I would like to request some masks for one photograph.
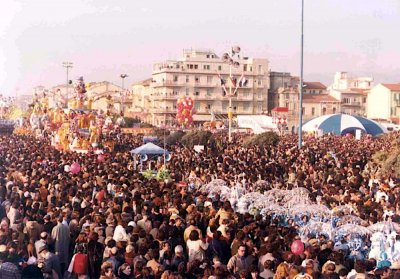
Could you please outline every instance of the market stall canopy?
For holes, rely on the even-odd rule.
[[[364,132],[373,136],[377,136],[381,134],[388,132],[383,126],[376,122],[366,118],[359,116],[355,116],[344,114],[329,114],[331,115],[326,115],[315,118],[307,122],[303,126],[303,131],[308,132],[315,132],[321,129],[323,133],[333,133],[337,135],[346,135],[344,134],[355,132],[356,130],[360,130]]]
[[[158,146],[150,142],[130,151],[132,155],[133,154],[136,154],[141,155],[145,154],[146,155],[160,155],[169,154],[169,152]]]

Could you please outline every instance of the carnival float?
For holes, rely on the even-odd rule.
[[[106,148],[112,150],[115,144],[110,136],[118,132],[120,126],[123,122],[123,115],[115,110],[113,100],[110,95],[107,98],[107,109],[105,112],[92,109],[92,104],[96,99],[92,96],[88,96],[83,77],[78,77],[74,84],[74,96],[69,100],[64,99],[63,104],[59,103],[50,108],[48,98],[44,92],[41,98],[35,95],[29,119],[29,130],[37,137],[50,136],[52,146],[61,151],[72,151],[82,153],[86,153],[92,150],[97,153],[101,153]]]

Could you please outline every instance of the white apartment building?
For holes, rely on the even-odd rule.
[[[152,121],[154,125],[174,124],[176,116],[176,103],[179,98],[189,96],[194,100],[194,111],[193,116],[194,122],[210,121],[214,115],[215,119],[226,119],[229,105],[229,95],[224,96],[220,77],[224,80],[227,92],[232,84],[229,79],[230,65],[224,62],[213,50],[189,49],[184,51],[182,58],[155,64],[153,68],[151,87],[151,102],[146,102],[145,110],[151,113]],[[242,56],[238,58],[239,67],[232,67],[232,76],[239,81],[242,74],[247,82],[240,87],[232,99],[232,110],[234,115],[241,114],[247,115],[260,114],[267,111],[269,81],[268,66],[268,60],[264,58],[251,58]],[[236,90],[232,88],[232,93]]]
[[[365,116],[366,114],[367,99],[369,90],[372,88],[374,79],[371,77],[365,77],[349,78],[347,72],[336,72],[334,78],[334,82],[328,89],[329,94],[341,102],[341,112],[346,114],[361,115]]]
[[[390,121],[397,124],[400,124],[400,83],[395,84],[379,84],[370,90],[368,95],[367,110],[367,117],[373,119]]]

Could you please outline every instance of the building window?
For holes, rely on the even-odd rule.
[[[189,75],[186,75],[186,83],[190,82],[189,81]]]
[[[258,80],[258,86],[262,86],[262,80]]]
[[[173,76],[173,81],[176,82],[178,81],[178,76],[176,75]]]
[[[247,71],[247,64],[244,64],[243,67],[243,71]]]
[[[258,103],[258,111],[261,112],[263,111],[263,108],[262,103]]]
[[[189,96],[190,93],[189,88],[186,88],[186,93],[185,91],[186,96]]]
[[[244,111],[248,111],[250,108],[250,104],[248,102],[244,102],[246,103],[243,103],[243,109]]]
[[[305,109],[306,108],[302,107],[302,115],[306,114],[305,113]]]
[[[200,102],[194,102],[194,106],[195,110],[199,110],[200,108]]]
[[[195,76],[195,82],[198,83],[199,83],[200,79],[199,76]]]
[[[207,88],[207,96],[211,96],[213,92],[213,89],[211,88]]]
[[[258,65],[258,71],[261,72],[262,72],[262,65]]]
[[[336,107],[333,107],[333,114],[337,113],[336,112]]]
[[[203,65],[203,69],[206,70],[210,70],[210,65]]]
[[[206,108],[209,110],[213,107],[212,106],[211,104],[207,104]]]
[[[315,107],[312,107],[312,112],[311,113],[313,117],[315,114]],[[325,109],[325,108],[324,107],[324,109]]]
[[[219,72],[220,71],[222,70],[222,66],[220,64],[218,67]]]
[[[194,69],[198,69],[198,65],[196,63],[194,66]]]
[[[195,94],[193,95],[198,96],[200,95],[200,92],[199,91],[195,91]]]
[[[366,103],[367,98],[365,97],[363,97],[363,103]]]
[[[351,100],[350,102],[350,98],[343,98],[343,103],[348,104],[350,104]]]
[[[207,76],[207,84],[213,83],[212,82],[212,76]]]

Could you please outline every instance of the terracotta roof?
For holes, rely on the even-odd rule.
[[[303,82],[304,88],[307,89],[326,89],[327,87],[323,84],[319,82]]]
[[[364,93],[357,91],[353,89],[349,89],[345,90],[335,90],[345,94],[351,94],[360,95],[364,94]]]
[[[340,101],[333,97],[327,94],[304,94],[303,97],[303,101],[307,103],[312,103],[329,102],[340,102]]]
[[[381,84],[387,88],[392,91],[400,91],[400,83],[396,83],[398,84]]]
[[[365,89],[355,88],[351,88],[350,90],[364,95],[368,95],[368,92],[371,90],[369,89]]]

